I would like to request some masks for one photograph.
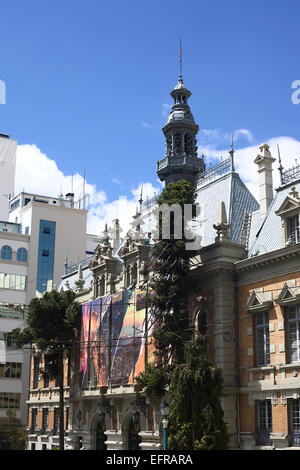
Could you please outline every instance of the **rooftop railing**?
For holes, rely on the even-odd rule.
[[[232,166],[231,159],[230,157],[223,160],[197,176],[196,181],[197,188],[201,188],[217,180],[224,175],[232,171]]]
[[[300,179],[300,165],[296,165],[291,168],[284,171],[282,171],[282,184],[285,185],[290,183],[296,180]]]
[[[21,224],[8,222],[0,221],[0,231],[14,233],[18,233],[16,234],[22,233],[22,228]]]

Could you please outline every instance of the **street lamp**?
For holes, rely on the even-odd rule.
[[[169,407],[168,403],[164,400],[161,404],[160,406],[160,410],[161,414],[163,417],[162,423],[163,427],[163,450],[168,450],[167,441],[167,430],[168,422],[167,418],[169,414]]]

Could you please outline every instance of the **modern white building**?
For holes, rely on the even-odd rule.
[[[16,157],[17,141],[10,138],[10,136],[5,134],[0,133],[0,220],[8,220],[9,200],[13,195],[15,178]]]
[[[16,411],[16,416],[24,426],[27,422],[27,404],[29,384],[29,369],[30,349],[15,349],[10,333],[13,329],[26,327],[26,309],[31,299],[42,295],[46,290],[50,290],[59,284],[68,266],[92,254],[98,242],[96,235],[86,234],[87,214],[84,204],[74,202],[74,194],[70,193],[65,196],[49,197],[23,192],[14,196],[14,186],[17,142],[6,135],[0,134],[0,426],[9,408]]]
[[[87,251],[92,252],[97,245],[96,241],[92,242],[93,236],[86,234],[87,218],[87,210],[74,207],[74,196],[71,192],[64,197],[47,197],[23,192],[13,197],[9,202],[9,221],[21,225],[22,234],[29,236],[28,278],[26,291],[27,295],[27,304],[33,297],[40,296],[47,290],[51,289],[60,282],[61,277],[64,273],[66,263],[74,262],[87,256]]]
[[[16,417],[25,425],[27,417],[27,411],[26,402],[29,383],[29,362],[30,352],[27,348],[21,349],[16,349],[10,337],[10,332],[16,328],[22,328],[25,326],[26,300],[26,285],[28,274],[28,257],[30,236],[21,234],[21,228],[19,224],[6,223],[0,222],[0,341],[1,345],[0,362],[0,420],[6,417],[6,413],[8,409],[13,409],[16,413]]]

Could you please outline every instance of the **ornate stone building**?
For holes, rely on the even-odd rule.
[[[300,303],[299,251],[300,171],[281,171],[281,185],[273,195],[272,170],[273,158],[267,144],[261,146],[257,157],[253,159],[258,166],[260,197],[259,204],[241,180],[234,167],[234,151],[231,146],[229,156],[207,170],[202,156],[198,158],[196,137],[198,129],[188,104],[191,93],[185,86],[181,77],[171,94],[175,101],[163,131],[166,138],[166,154],[157,163],[157,175],[167,184],[185,178],[194,184],[200,209],[199,221],[201,245],[193,265],[193,273],[199,280],[202,291],[200,298],[191,299],[191,319],[195,328],[208,336],[208,348],[211,359],[224,370],[224,395],[222,403],[229,432],[231,448],[277,448],[299,445],[299,403],[300,325],[298,307]],[[135,385],[134,378],[152,358],[153,346],[151,339],[151,313],[146,302],[147,282],[149,278],[148,265],[154,243],[148,229],[155,198],[141,203],[139,211],[132,217],[132,226],[123,240],[120,239],[118,219],[114,221],[111,228],[106,227],[93,256],[67,268],[59,289],[74,289],[83,307],[82,334],[77,355],[70,369],[65,404],[68,410],[67,449],[159,449],[162,445],[162,420],[159,402],[153,400]],[[44,394],[32,390],[29,402],[30,408],[46,406],[48,389]]]

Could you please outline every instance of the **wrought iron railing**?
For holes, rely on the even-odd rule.
[[[300,165],[295,165],[295,166],[282,172],[282,184],[285,185],[290,183],[298,179],[300,179]]]
[[[232,167],[231,158],[229,157],[215,165],[210,168],[204,172],[198,175],[197,179],[196,180],[197,188],[201,188],[220,178],[222,176],[232,171]]]

